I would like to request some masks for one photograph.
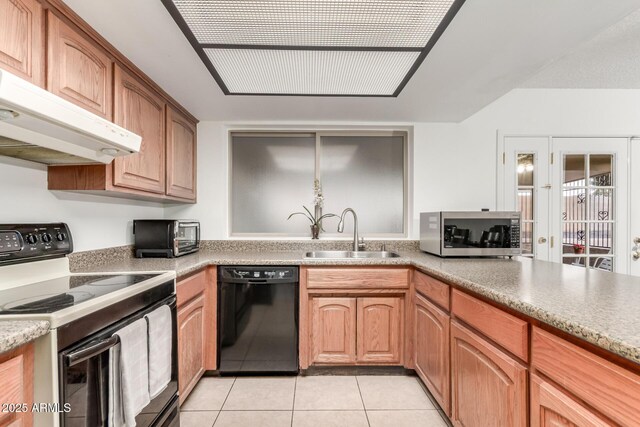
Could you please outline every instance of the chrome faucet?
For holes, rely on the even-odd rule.
[[[338,226],[337,232],[343,233],[344,227],[344,220],[346,213],[350,212],[353,214],[354,222],[354,232],[353,251],[357,251],[364,250],[364,239],[359,239],[358,232],[358,221],[356,213],[352,208],[347,208],[342,212]]]

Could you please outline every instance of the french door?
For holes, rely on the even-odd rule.
[[[629,268],[628,203],[628,152],[629,138],[526,137],[504,137],[501,175],[503,180],[502,195],[499,199],[501,209],[522,211],[522,241],[523,255],[588,268],[627,273]]]

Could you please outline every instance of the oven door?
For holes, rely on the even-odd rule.
[[[173,320],[172,347],[173,351],[171,381],[164,391],[150,402],[136,418],[136,425],[141,427],[154,426],[179,426],[177,391],[177,334],[176,303],[175,295],[129,317],[85,339],[59,354],[60,378],[60,394],[62,403],[61,422],[61,426],[109,426],[109,395],[111,368],[114,364],[110,363],[113,348],[119,343],[113,333],[162,305],[170,305]]]

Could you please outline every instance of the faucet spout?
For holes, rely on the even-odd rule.
[[[337,231],[341,233],[344,231],[344,222],[345,216],[348,212],[352,213],[354,220],[354,232],[353,251],[359,251],[360,249],[358,233],[358,221],[356,212],[351,208],[347,208],[342,212],[338,226]]]

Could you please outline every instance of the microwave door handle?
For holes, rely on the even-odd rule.
[[[75,351],[66,355],[65,358],[66,364],[70,367],[82,362],[95,356],[101,353],[118,344],[119,340],[118,336],[115,335],[108,338],[92,345]]]

